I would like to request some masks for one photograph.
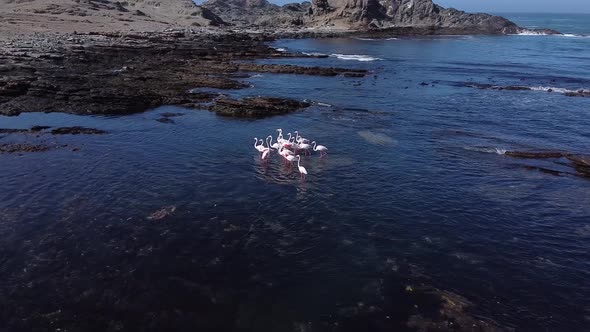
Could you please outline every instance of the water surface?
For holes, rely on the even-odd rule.
[[[372,72],[367,78],[333,78],[262,74],[248,79],[253,88],[234,92],[234,96],[275,95],[322,102],[300,113],[254,121],[219,118],[210,112],[169,107],[124,117],[87,117],[57,114],[30,114],[0,119],[1,127],[24,128],[34,125],[82,125],[107,130],[109,134],[97,136],[34,137],[13,134],[0,137],[0,142],[43,142],[57,147],[45,153],[0,155],[0,293],[12,311],[4,311],[4,322],[17,313],[34,308],[29,321],[58,327],[76,321],[76,311],[89,320],[88,329],[114,330],[118,327],[154,330],[200,320],[202,329],[295,331],[304,329],[321,330],[346,308],[395,300],[380,292],[380,286],[395,272],[399,284],[423,283],[462,295],[476,305],[475,314],[524,331],[582,331],[590,329],[590,180],[577,175],[563,160],[520,160],[496,153],[500,150],[561,150],[584,155],[590,145],[590,100],[541,91],[506,91],[473,89],[464,83],[579,89],[590,88],[590,39],[551,36],[457,37],[375,39],[283,40],[275,45],[295,51],[368,56],[374,61],[345,60],[336,56],[325,59],[292,59],[275,61],[295,64],[365,68]],[[302,163],[311,174],[302,182],[296,168],[284,166],[275,154],[269,163],[260,162],[252,138],[275,134],[277,128],[299,132],[331,149],[327,158],[305,157]],[[163,111],[185,113],[169,125],[155,121]],[[562,170],[562,177],[530,169],[526,165]],[[160,221],[148,217],[162,208],[175,211]],[[90,324],[92,315],[110,318],[99,326]]]

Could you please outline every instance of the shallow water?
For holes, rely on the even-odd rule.
[[[75,320],[76,311],[107,317],[113,322],[94,329],[158,329],[151,317],[165,312],[171,325],[205,316],[203,328],[287,331],[313,329],[316,322],[330,322],[342,307],[380,301],[379,285],[392,270],[401,275],[402,283],[426,283],[464,296],[476,305],[475,314],[521,330],[587,330],[590,325],[590,249],[590,180],[577,176],[568,166],[553,162],[515,159],[496,152],[503,150],[562,150],[574,153],[588,153],[590,99],[540,91],[480,90],[464,86],[467,82],[571,89],[590,88],[590,39],[542,36],[472,37],[461,36],[373,41],[352,39],[278,41],[276,46],[298,51],[356,56],[279,61],[298,64],[368,68],[373,73],[365,78],[332,78],[261,74],[246,80],[254,86],[234,95],[278,95],[321,102],[299,113],[255,121],[220,118],[209,112],[167,107],[126,117],[86,117],[58,114],[30,114],[0,119],[2,128],[26,128],[33,125],[81,125],[107,130],[108,135],[40,138],[13,134],[0,138],[0,142],[41,141],[59,147],[43,153],[0,155],[0,285],[5,304],[16,299],[12,313],[35,308],[34,322],[53,321],[56,327]],[[251,138],[274,134],[277,128],[299,132],[330,148],[327,158],[307,157],[301,162],[311,174],[302,182],[296,168],[285,167],[275,154],[269,163],[260,162]],[[558,168],[571,175],[555,176],[528,169],[524,165]],[[162,112],[184,112],[170,124],[155,122]],[[162,220],[149,219],[149,215],[164,208],[174,212]]]

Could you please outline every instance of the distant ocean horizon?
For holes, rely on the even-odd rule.
[[[504,17],[525,28],[536,29],[548,28],[556,30],[564,34],[571,34],[583,36],[590,36],[590,13],[576,14],[571,14],[533,13],[491,13],[494,15],[498,15]]]

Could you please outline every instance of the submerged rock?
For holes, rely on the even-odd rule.
[[[51,130],[51,134],[56,135],[77,135],[81,134],[92,135],[106,134],[107,132],[103,130],[97,129],[78,126],[75,126],[71,127],[62,127]]]
[[[176,117],[184,115],[184,113],[178,113],[168,112],[164,112],[166,113],[161,113],[160,116],[166,118]]]
[[[50,149],[51,148],[45,145],[44,145],[24,143],[19,143],[21,144],[0,144],[0,153],[9,153],[32,152],[41,152],[46,151]]]
[[[175,123],[175,121],[168,117],[162,117],[158,119],[155,120],[162,123],[166,123],[173,124]]]
[[[565,95],[571,97],[590,97],[590,90],[580,90],[576,91],[566,92]]]
[[[169,216],[175,212],[176,210],[176,206],[166,206],[162,208],[161,209],[154,212],[147,217],[148,220],[152,220],[156,221],[161,220]]]
[[[517,158],[528,159],[557,159],[562,161],[555,161],[560,166],[568,166],[573,168],[577,173],[568,173],[539,166],[531,165],[523,165],[522,167],[530,170],[534,170],[553,175],[575,175],[586,178],[590,178],[590,156],[557,151],[506,151],[504,155]],[[563,158],[564,158],[571,163],[563,163]]]
[[[226,98],[218,99],[209,109],[217,114],[222,116],[250,118],[259,118],[290,113],[311,106],[310,103],[285,98],[267,97],[248,97],[250,98],[238,99],[240,100]]]
[[[567,153],[556,151],[507,151],[503,154],[510,156],[519,158],[536,159],[559,158],[567,156]]]

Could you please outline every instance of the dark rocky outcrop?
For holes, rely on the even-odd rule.
[[[558,151],[506,151],[503,155],[521,159],[530,159],[534,160],[538,159],[549,160],[553,159],[559,167],[567,166],[572,168],[577,172],[573,173],[567,173],[562,171],[556,170],[541,166],[535,165],[522,165],[525,169],[541,171],[541,172],[553,175],[574,175],[590,179],[590,156]]]
[[[571,97],[590,97],[590,90],[583,90],[583,89],[574,91],[561,88],[545,88],[533,87],[517,85],[509,85],[501,86],[499,85],[485,84],[468,82],[458,84],[458,86],[462,86],[485,90],[525,91],[538,91],[550,93],[559,93],[566,96]]]
[[[37,144],[21,143],[15,144],[0,144],[0,153],[11,153],[34,152],[42,152],[47,151],[51,148],[49,146]]]
[[[62,127],[51,130],[51,134],[56,135],[78,135],[82,134],[87,135],[95,135],[106,134],[107,132],[103,130],[97,129],[78,126],[75,126],[71,127]]]
[[[305,56],[280,52],[264,44],[265,38],[239,33],[213,33],[182,29],[172,30],[159,32],[100,33],[61,35],[42,35],[14,40],[5,45],[0,45],[1,60],[0,65],[0,115],[17,115],[22,112],[59,112],[81,114],[131,114],[162,105],[176,105],[203,108],[203,104],[214,102],[220,94],[198,90],[202,88],[227,89],[241,89],[249,87],[248,82],[238,81],[235,75],[245,72],[263,72],[331,76],[363,76],[367,71],[337,68],[306,67],[249,63],[245,61],[266,58]]]
[[[250,97],[238,100],[226,98],[218,99],[215,104],[210,107],[210,110],[222,116],[232,117],[253,118],[259,118],[290,113],[311,106],[310,103],[283,98],[261,97]]]
[[[579,91],[574,91],[566,92],[565,95],[571,97],[590,97],[590,90],[577,90]]]

